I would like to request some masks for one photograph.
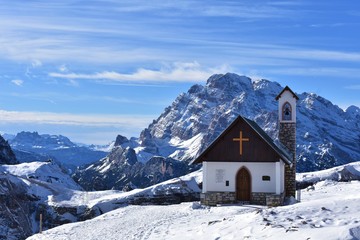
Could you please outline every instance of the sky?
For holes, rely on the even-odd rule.
[[[231,1],[207,1],[185,0],[178,1],[112,0],[79,1],[71,0],[53,1],[31,0],[0,1],[0,132],[14,134],[23,131],[36,131],[42,134],[60,134],[69,137],[72,141],[90,144],[105,144],[115,139],[118,134],[134,138],[169,106],[181,92],[185,92],[194,84],[205,84],[208,77],[215,73],[231,72],[255,78],[262,78],[278,82],[284,86],[288,85],[297,93],[314,92],[344,109],[351,105],[360,106],[360,2],[356,0],[314,1],[310,0],[272,1],[259,0]]]

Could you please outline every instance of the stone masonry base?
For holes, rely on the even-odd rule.
[[[208,192],[206,193],[201,193],[200,196],[200,200],[201,204],[209,206],[215,206],[218,204],[233,204],[238,202],[236,199],[236,193],[234,192]],[[264,205],[269,206],[278,206],[283,205],[284,199],[284,193],[280,194],[266,193],[260,192],[254,193],[255,192],[251,193],[251,197],[250,204]]]

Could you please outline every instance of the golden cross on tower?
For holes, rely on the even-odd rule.
[[[240,155],[242,155],[242,144],[244,141],[248,142],[249,140],[249,138],[243,138],[243,135],[241,130],[240,133],[240,137],[238,138],[233,138],[233,141],[239,141],[240,149]]]

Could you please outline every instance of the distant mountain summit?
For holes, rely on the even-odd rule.
[[[22,131],[15,136],[9,138],[9,145],[13,148],[19,162],[45,161],[49,159],[55,160],[59,163],[69,168],[74,169],[78,166],[91,163],[107,155],[107,152],[98,150],[95,149],[95,146],[88,147],[84,146],[79,146],[66,137],[61,135],[40,134],[37,132],[28,132]]]
[[[76,144],[72,143],[67,137],[60,135],[53,135],[45,134],[39,135],[38,132],[27,132],[23,131],[19,133],[14,137],[14,138],[10,140],[11,145],[14,147],[30,150],[32,150],[38,148],[38,149],[45,148],[48,150],[54,150],[58,149],[76,147]]]
[[[127,147],[134,149],[137,161],[143,163],[160,156],[166,159],[175,159],[185,165],[203,151],[234,119],[240,115],[253,120],[266,131],[268,135],[277,141],[278,133],[278,118],[276,97],[283,88],[280,84],[263,79],[257,80],[231,73],[212,75],[204,86],[197,84],[191,87],[187,93],[180,94],[171,105],[165,108],[164,112],[145,129],[141,133],[139,139],[129,139],[119,136],[116,141],[117,146]],[[329,101],[313,93],[298,94],[299,100],[297,106],[297,171],[301,172],[319,170],[360,160],[360,109],[354,105],[344,111]],[[80,185],[84,176],[93,176],[101,180],[104,172],[106,162],[106,172],[111,171],[120,155],[111,155],[97,163],[82,170],[78,178]],[[126,182],[132,182],[132,177],[128,174],[120,171],[116,174],[112,172],[112,178],[127,179]],[[152,176],[162,171],[160,163],[157,167],[142,171],[145,176]],[[151,182],[143,182],[137,187],[144,187]]]

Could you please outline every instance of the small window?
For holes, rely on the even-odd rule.
[[[286,121],[291,121],[292,119],[292,111],[291,106],[287,101],[283,106],[283,108],[282,119]]]
[[[270,181],[271,177],[270,179],[270,176],[262,176],[262,180],[265,181]]]
[[[226,186],[229,186],[229,182],[228,179],[225,183]]]

